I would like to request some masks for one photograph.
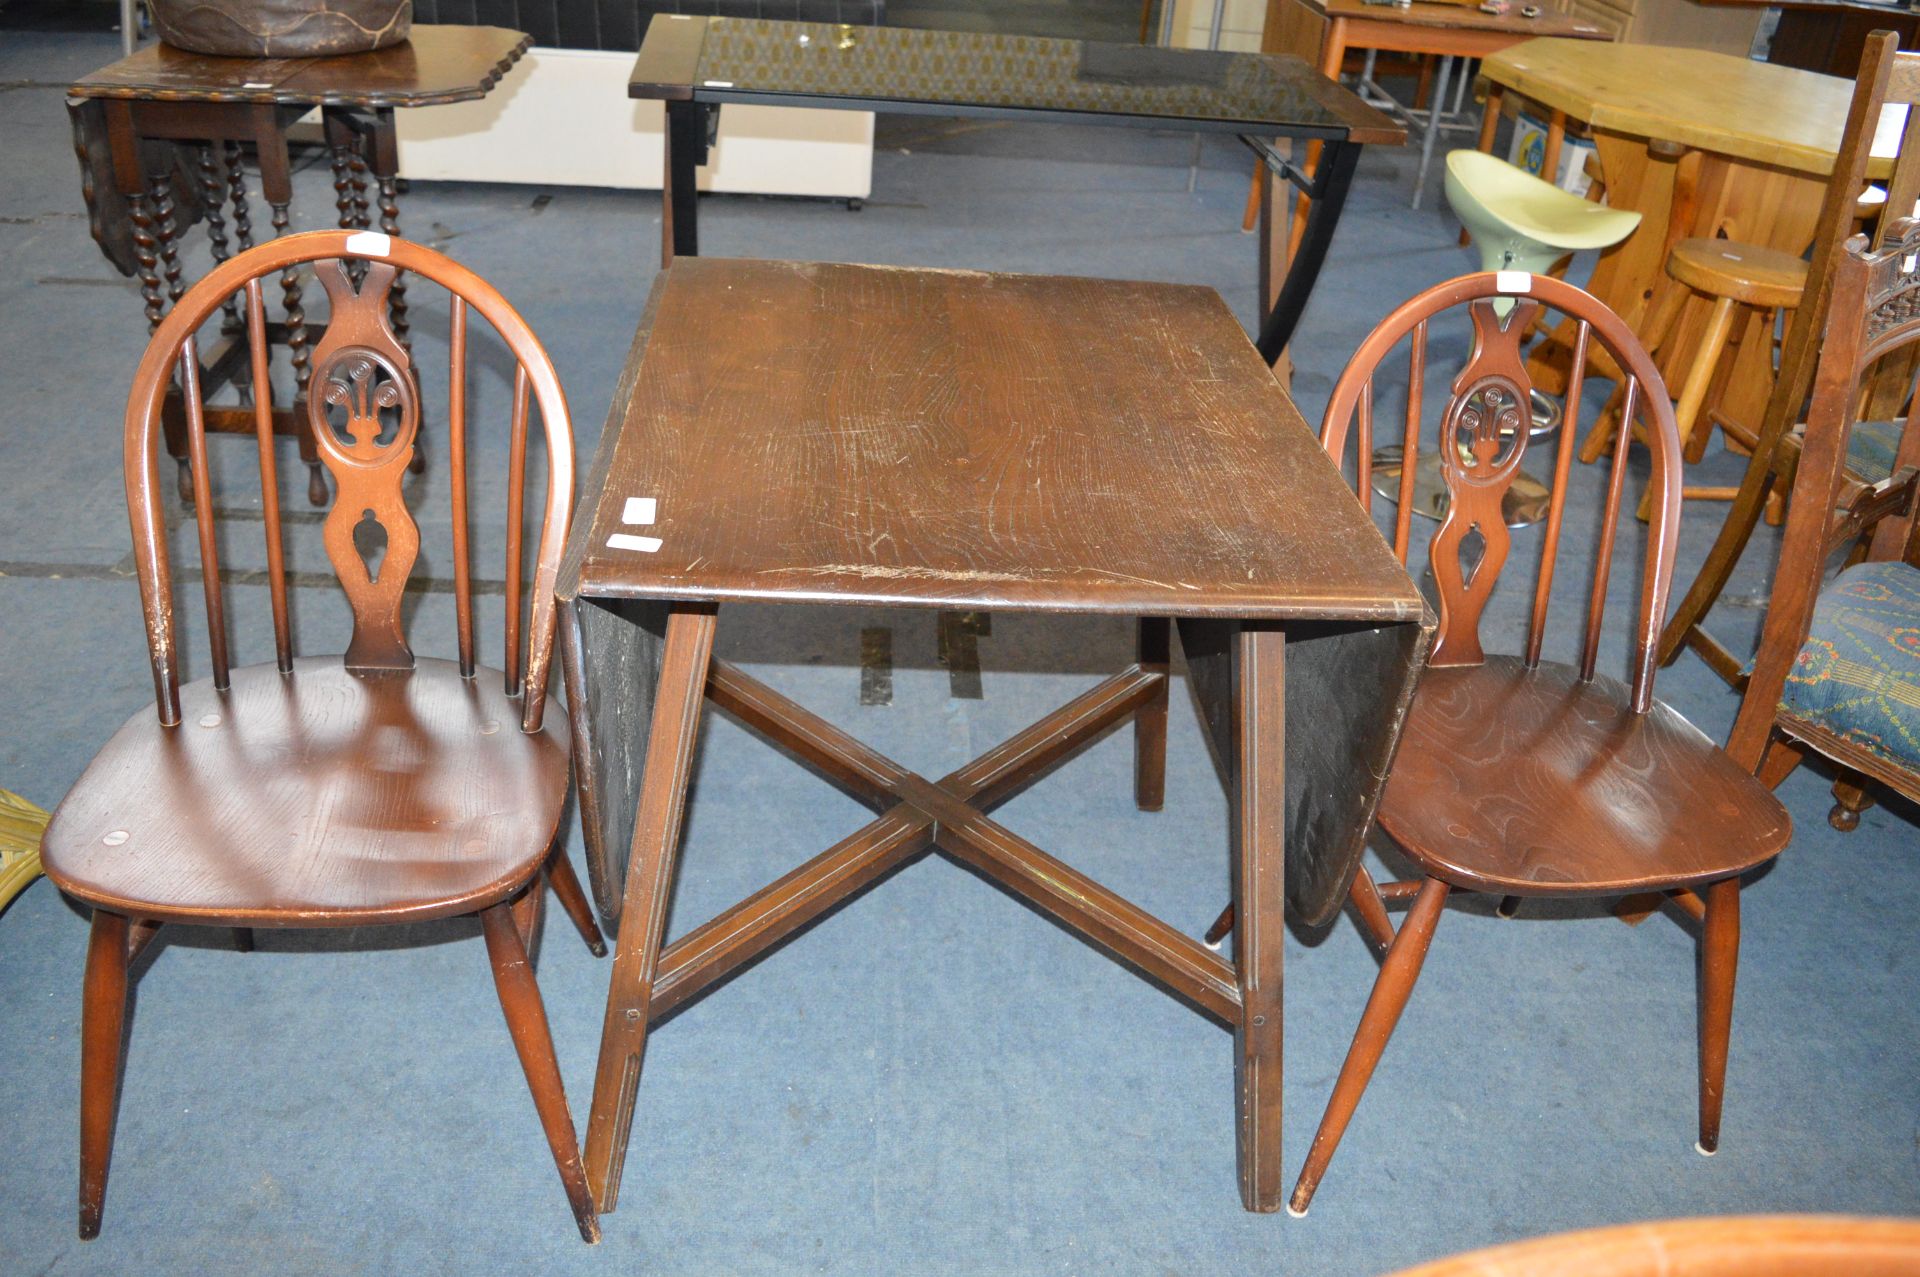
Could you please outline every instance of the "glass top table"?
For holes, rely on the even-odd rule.
[[[1302,241],[1277,289],[1263,281],[1260,351],[1271,363],[1285,349],[1319,271],[1363,144],[1403,142],[1401,126],[1296,57],[1177,49],[1011,35],[658,14],[648,28],[629,83],[630,98],[663,100],[667,107],[666,215],[663,221],[663,263],[698,252],[695,172],[711,141],[711,114],[725,103],[1041,120],[1232,133],[1246,140],[1274,172],[1297,186],[1312,200]],[[1323,160],[1311,175],[1269,142],[1275,138],[1310,140],[1323,146]],[[1273,217],[1263,217],[1262,270],[1275,259]]]

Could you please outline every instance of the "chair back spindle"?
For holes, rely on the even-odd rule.
[[[179,301],[155,333],[136,374],[128,404],[124,459],[130,518],[160,721],[179,723],[179,651],[156,455],[162,413],[176,380],[187,433],[215,686],[228,686],[229,656],[195,333],[239,292],[244,294],[274,628],[276,665],[285,672],[295,668],[273,445],[274,417],[262,280],[311,263],[332,307],[327,332],[312,352],[307,417],[319,455],[335,481],[337,498],[322,527],[323,545],[351,607],[353,631],[343,664],[361,673],[408,671],[415,662],[401,622],[401,603],[420,550],[420,530],[407,506],[404,479],[416,445],[422,412],[418,378],[388,319],[388,296],[400,272],[444,286],[451,293],[449,439],[452,480],[454,587],[461,673],[475,673],[466,445],[469,311],[477,311],[496,331],[516,361],[509,445],[506,685],[520,699],[523,731],[541,729],[555,637],[553,590],[573,501],[571,421],[553,365],[526,324],[491,285],[440,254],[405,241],[344,231],[325,231],[279,238],[223,262]],[[530,415],[537,401],[547,455],[547,477],[527,619],[522,621],[525,476]],[[358,538],[385,540],[376,563]]]
[[[277,667],[284,673],[294,669],[283,542],[281,529],[267,327],[261,281],[257,278],[247,280],[245,311],[252,381],[251,390],[260,467],[263,523]]]

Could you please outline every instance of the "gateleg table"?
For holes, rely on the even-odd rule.
[[[966,865],[1235,1031],[1241,1192],[1248,1210],[1281,1207],[1282,910],[1320,924],[1342,905],[1433,626],[1420,595],[1218,295],[1203,287],[721,258],[678,258],[658,277],[586,483],[559,589],[563,658],[592,891],[618,936],[587,1138],[588,1174],[603,1211],[615,1208],[649,1027],[845,900],[933,850]],[[915,774],[712,653],[723,606],[736,602],[1040,612],[1139,619],[1139,660],[965,766],[937,780]],[[1229,786],[1239,928],[1229,961],[993,820],[993,808],[1119,723],[1134,722],[1137,805],[1157,810],[1162,800],[1172,634],[1176,628],[1210,742]],[[669,945],[663,935],[698,727],[709,701],[874,809],[874,822]]]

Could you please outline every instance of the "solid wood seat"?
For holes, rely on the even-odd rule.
[[[1421,870],[1414,880],[1381,884],[1362,866],[1349,893],[1359,924],[1383,955],[1380,970],[1288,1206],[1306,1212],[1412,993],[1451,891],[1497,892],[1504,915],[1528,895],[1603,897],[1662,890],[1701,924],[1697,1149],[1711,1155],[1718,1147],[1738,953],[1741,874],[1778,854],[1790,837],[1790,818],[1768,791],[1653,694],[1654,654],[1677,549],[1682,449],[1673,405],[1651,357],[1621,319],[1587,293],[1558,279],[1498,271],[1437,284],[1394,310],[1361,344],[1329,395],[1321,442],[1338,461],[1354,441],[1356,492],[1370,509],[1377,373],[1393,351],[1408,348],[1406,409],[1398,424],[1404,457],[1392,543],[1403,563],[1411,554],[1412,470],[1432,418],[1425,409],[1430,321],[1464,304],[1473,324],[1473,352],[1463,368],[1449,357],[1435,448],[1451,502],[1427,549],[1441,622],[1381,799],[1379,825]],[[1578,422],[1589,356],[1603,352],[1620,373],[1621,429],[1615,434],[1598,536],[1564,539],[1592,564],[1577,667],[1541,660],[1560,551],[1573,444],[1562,432],[1539,546],[1524,553],[1535,569],[1523,656],[1489,655],[1481,642],[1486,609],[1514,546],[1500,504],[1526,460],[1530,433],[1521,427],[1533,390],[1523,346],[1549,307],[1571,322],[1573,340],[1564,414]],[[1626,442],[1638,427],[1650,450],[1649,514],[1624,681],[1601,675],[1597,665],[1629,469]],[[1388,901],[1412,902],[1397,930],[1388,914]],[[1229,910],[1208,939],[1234,924]]]
[[[1791,826],[1785,808],[1684,717],[1657,701],[1646,715],[1633,713],[1628,685],[1599,673],[1584,683],[1574,667],[1544,662],[1530,671],[1519,657],[1489,656],[1483,665],[1431,668],[1421,682],[1379,812],[1380,825],[1423,871],[1464,887],[1511,896],[1607,895],[1690,887],[1736,875],[1772,859],[1788,841]]]
[[[566,718],[550,707],[539,733],[518,731],[519,704],[505,694],[502,674],[482,668],[465,680],[454,663],[423,658],[411,673],[364,674],[347,671],[337,658],[309,657],[284,675],[272,664],[235,669],[227,694],[203,679],[181,687],[182,727],[163,727],[149,708],[137,712],[102,749],[63,801],[43,840],[43,868],[62,890],[96,906],[169,921],[246,926],[345,926],[423,920],[475,912],[519,892],[549,856],[564,808],[569,761]]]
[[[571,783],[569,723],[547,704],[555,628],[555,586],[573,499],[573,442],[567,405],[550,358],[513,307],[483,279],[437,252],[371,230],[282,237],[221,262],[162,318],[136,370],[128,400],[121,460],[155,701],[116,732],[59,806],[41,843],[49,877],[91,908],[81,1039],[79,1236],[99,1234],[113,1144],[132,962],[165,924],[232,924],[245,950],[254,929],[404,923],[476,915],[503,1013],[580,1236],[594,1243],[600,1231],[530,954],[549,886],[591,951],[606,949],[558,834]],[[345,653],[296,659],[286,550],[281,527],[265,280],[294,281],[310,266],[330,299],[327,330],[311,353],[307,426],[339,495],[318,534],[353,618]],[[203,328],[233,314],[250,361],[266,570],[259,574],[273,621],[274,663],[233,668],[198,344]],[[406,635],[406,590],[423,541],[405,480],[418,455],[422,377],[394,328],[392,297],[402,278],[445,288],[449,305],[446,427],[451,581],[458,663],[417,657]],[[470,314],[501,339],[514,369],[506,445],[503,671],[484,670],[477,661],[467,461]],[[181,685],[183,640],[156,464],[164,406],[176,396],[184,415],[210,676]],[[547,458],[530,590],[525,590],[528,439],[536,405]]]
[[[1807,276],[1807,262],[1778,249],[1726,239],[1688,238],[1675,243],[1666,269],[1673,278],[1698,291],[1751,306],[1769,308],[1791,308],[1799,306]]]

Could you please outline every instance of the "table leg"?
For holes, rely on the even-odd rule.
[[[1285,635],[1281,629],[1246,626],[1236,638],[1233,835],[1235,858],[1235,962],[1243,1013],[1235,1031],[1239,1174],[1243,1204],[1249,1211],[1272,1212],[1283,1206],[1282,1117],[1285,800]]]
[[[230,258],[230,244],[227,233],[224,208],[227,183],[216,156],[219,144],[210,142],[199,154],[198,169],[207,224],[211,255],[216,265]],[[241,324],[237,301],[229,297],[224,307],[227,317],[226,326],[229,331],[239,331]]]
[[[586,1158],[589,1182],[602,1212],[616,1209],[647,1037],[654,980],[662,941],[698,727],[704,703],[716,618],[713,608],[676,607],[669,619],[626,878],[623,903],[588,1128]]]
[[[358,140],[349,122],[332,109],[323,113],[335,193],[338,225],[344,229],[358,229],[360,225],[353,168],[358,152]],[[364,179],[360,188],[364,193]]]
[[[381,231],[395,238],[401,237],[398,215],[397,141],[393,112],[390,108],[378,112],[367,141],[373,175],[377,182]],[[405,293],[405,271],[396,275],[389,297],[389,315],[394,334],[402,348],[411,353],[410,331]],[[414,470],[418,473],[424,462],[424,450],[416,449]],[[364,226],[367,213],[365,203],[362,199],[358,209]]]
[[[1167,718],[1169,701],[1167,681],[1170,660],[1171,622],[1166,618],[1143,618],[1138,623],[1137,660],[1142,668],[1162,676],[1158,692],[1135,713],[1135,784],[1136,804],[1141,810],[1158,811],[1164,806]]]
[[[1504,87],[1496,83],[1489,83],[1476,147],[1481,153],[1492,154],[1501,112]],[[1463,247],[1469,245],[1471,238],[1470,234],[1463,226],[1458,237],[1458,244]]]
[[[1421,157],[1417,172],[1416,185],[1410,208],[1418,210],[1421,204],[1445,101],[1449,81],[1455,58],[1442,54],[1438,59],[1426,128],[1423,133]]]
[[[238,142],[227,142],[225,146],[225,163],[228,185],[228,197],[232,207],[235,242],[239,250],[244,252],[254,246],[249,198],[246,186],[242,151]]]
[[[1566,115],[1564,111],[1556,109],[1551,111],[1544,149],[1541,178],[1553,185],[1559,186],[1558,169],[1566,131]]]
[[[167,296],[171,302],[179,302],[185,291],[178,249],[179,229],[175,218],[176,208],[171,177],[163,171],[149,177],[149,197],[153,207],[160,259],[165,272]]]
[[[158,238],[155,233],[155,220],[148,196],[144,192],[131,195],[128,199],[134,251],[150,335],[157,330],[165,314],[165,294],[159,272]]]
[[[1261,354],[1271,365],[1286,350],[1315,284],[1353,180],[1361,148],[1358,143],[1329,141],[1323,144],[1320,162],[1306,194],[1310,200],[1304,231],[1272,309],[1263,324],[1257,345]]]
[[[705,107],[692,101],[671,101],[666,104],[666,159],[664,176],[662,266],[670,265],[675,256],[693,256],[698,254],[697,219],[697,169],[705,143]]]

